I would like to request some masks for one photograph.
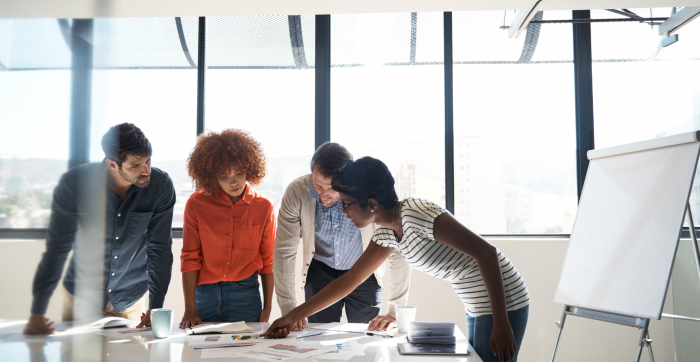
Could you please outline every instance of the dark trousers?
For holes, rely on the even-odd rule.
[[[378,284],[373,274],[349,294],[334,304],[308,317],[308,323],[325,323],[340,322],[342,317],[342,310],[344,306],[349,323],[367,323],[379,314],[381,305],[381,288]],[[313,259],[307,273],[306,283],[304,288],[306,301],[311,298],[329,284],[344,274],[347,270],[337,270],[328,266],[323,263]]]

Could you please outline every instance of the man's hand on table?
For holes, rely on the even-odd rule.
[[[151,327],[151,309],[148,309],[145,314],[143,312],[141,318],[141,323],[135,328],[150,327]]]
[[[371,320],[368,327],[368,330],[373,331],[384,331],[393,329],[397,327],[396,319],[390,316],[386,315],[379,315]]]
[[[31,314],[29,319],[24,329],[24,334],[29,335],[42,335],[53,334],[57,331],[52,327],[55,322],[52,322],[42,314]]]
[[[306,319],[302,319],[302,320],[297,321],[293,326],[291,330],[292,332],[299,331],[303,330],[306,326],[307,325],[307,321]]]

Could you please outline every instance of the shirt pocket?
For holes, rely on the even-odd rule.
[[[130,212],[129,215],[129,226],[128,224],[129,232],[129,236],[135,239],[139,239],[145,235],[153,213],[151,212]]]
[[[255,250],[259,249],[261,242],[262,234],[264,225],[250,225],[244,224],[234,223],[234,247],[241,249],[250,249]]]

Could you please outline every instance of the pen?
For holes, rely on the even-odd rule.
[[[369,332],[368,332],[364,334],[367,334],[365,335],[373,336],[377,336],[385,338],[393,338],[393,336],[389,335],[377,334]]]

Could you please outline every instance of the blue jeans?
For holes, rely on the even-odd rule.
[[[493,327],[493,316],[492,314],[475,317],[467,316],[468,340],[483,362],[498,362],[498,357],[493,354],[490,344],[490,338]],[[507,312],[508,317],[516,342],[517,347],[514,362],[517,362],[517,358],[526,328],[529,312],[529,305],[520,309]]]
[[[248,278],[233,282],[221,282],[209,284],[198,285],[195,292],[196,300],[196,312],[203,322],[236,322],[240,321],[251,322],[258,322],[262,309],[262,303],[259,289],[258,276],[257,272]]]

